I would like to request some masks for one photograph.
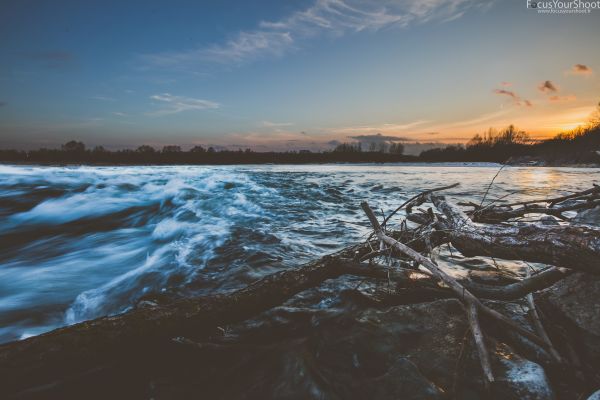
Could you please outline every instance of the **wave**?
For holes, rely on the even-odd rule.
[[[201,294],[224,292],[244,286],[274,271],[292,267],[338,249],[349,243],[363,240],[370,230],[358,203],[365,198],[378,210],[386,213],[422,189],[461,181],[461,187],[449,192],[449,197],[459,193],[462,199],[480,200],[497,169],[489,166],[399,165],[389,166],[361,165],[251,166],[219,167],[184,166],[138,167],[41,167],[0,165],[0,333],[0,342],[17,339],[83,320],[122,312],[135,306],[142,299],[168,299]],[[507,168],[497,178],[487,199],[497,199],[509,190],[522,199],[560,190],[571,190],[594,183],[592,170]]]
[[[246,196],[260,196],[273,191],[259,186],[246,175],[216,168],[76,168],[30,168],[26,169],[1,167],[0,174],[9,175],[2,185],[0,206],[10,208],[24,192],[31,193],[46,187],[61,188],[62,194],[40,199],[28,209],[12,213],[2,220],[0,238],[3,253],[9,256],[0,264],[0,311],[5,310],[4,319],[17,319],[35,308],[41,300],[35,289],[42,290],[46,296],[42,301],[61,305],[68,301],[72,302],[64,313],[66,323],[73,323],[103,315],[121,312],[131,307],[141,297],[150,292],[159,293],[187,283],[215,256],[215,252],[231,235],[232,227],[262,218],[265,210]],[[75,290],[79,292],[72,301]]]

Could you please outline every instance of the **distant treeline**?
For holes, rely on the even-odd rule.
[[[483,134],[477,134],[465,145],[454,145],[424,151],[419,155],[419,160],[432,162],[443,161],[521,163],[529,161],[544,164],[600,164],[600,102],[595,111],[590,117],[587,125],[566,133],[560,133],[551,139],[540,141],[533,141],[526,132],[519,130],[512,125],[498,132],[492,129]]]
[[[456,161],[467,162],[489,162],[510,163],[537,162],[544,164],[600,164],[600,125],[591,126],[577,129],[571,132],[560,134],[551,139],[536,142],[532,141],[524,131],[519,131],[512,125],[507,128],[498,132],[491,130],[482,135],[476,134],[465,146],[459,145],[452,145],[423,151],[418,158],[422,161],[437,162],[441,161],[450,162]]]
[[[322,152],[312,152],[307,150],[283,152],[255,152],[249,149],[233,151],[229,150],[216,150],[211,147],[196,146],[188,151],[183,151],[180,146],[165,146],[159,150],[147,145],[141,146],[134,150],[127,149],[114,151],[109,151],[101,146],[97,146],[92,149],[87,149],[84,143],[77,141],[71,141],[62,145],[61,149],[42,149],[29,151],[7,150],[0,150],[0,162],[58,164],[73,163],[108,164],[245,164],[288,163],[293,164],[314,163],[349,162],[357,163],[372,162],[378,163],[415,161],[418,157],[402,155],[402,144],[395,144],[385,146],[374,151],[360,151],[354,146],[342,144],[332,151]]]
[[[159,150],[147,145],[143,145],[134,150],[109,151],[100,146],[89,149],[80,141],[71,141],[65,144],[59,149],[42,149],[30,151],[0,150],[0,162],[57,164],[74,163],[107,164],[245,164],[288,163],[292,164],[345,162],[356,163],[372,162],[376,163],[397,162],[479,162],[524,163],[531,162],[543,164],[600,164],[600,104],[587,126],[568,133],[562,133],[549,140],[533,141],[526,132],[519,130],[512,125],[500,131],[491,129],[482,134],[477,134],[465,145],[451,145],[424,151],[418,156],[403,155],[404,147],[401,143],[392,142],[367,143],[364,149],[362,143],[340,143],[332,151],[312,152],[307,150],[284,152],[255,152],[249,149],[233,151],[229,150],[216,150],[211,147],[196,146],[185,152],[178,146],[165,146]]]

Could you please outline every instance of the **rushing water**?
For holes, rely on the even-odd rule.
[[[182,296],[228,291],[250,283],[269,273],[294,266],[360,240],[368,233],[367,222],[359,207],[360,200],[368,200],[373,208],[387,213],[408,197],[424,189],[460,181],[461,186],[448,192],[451,197],[480,202],[499,165],[439,165],[349,165],[265,166],[67,167],[0,166],[0,342],[27,337],[70,323],[127,310],[145,296],[164,294]],[[511,167],[501,171],[488,195],[488,201],[512,193],[511,199],[526,199],[588,187],[600,179],[599,169]]]

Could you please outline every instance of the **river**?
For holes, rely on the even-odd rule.
[[[461,185],[447,193],[452,198],[480,202],[499,168],[496,164],[461,164],[335,165],[187,166],[92,167],[86,166],[53,167],[0,165],[0,342],[20,339],[75,322],[125,311],[142,299],[163,296],[176,297],[225,292],[248,284],[272,272],[292,267],[364,239],[369,230],[367,221],[358,204],[366,199],[376,211],[387,214],[404,200],[422,190],[457,182]],[[600,169],[506,167],[499,173],[486,197],[486,203],[510,194],[511,200],[535,198],[587,188],[600,180]],[[323,292],[321,303],[331,301],[334,294]]]

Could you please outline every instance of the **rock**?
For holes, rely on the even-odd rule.
[[[462,304],[453,298],[426,303],[396,306],[384,309],[364,308],[353,314],[345,312],[330,318],[314,318],[277,314],[271,321],[259,327],[258,331],[272,334],[281,327],[293,325],[290,318],[298,325],[300,319],[312,322],[306,329],[306,342],[300,349],[283,343],[274,351],[281,360],[281,365],[267,380],[262,379],[261,392],[248,392],[249,388],[243,390],[251,397],[303,398],[386,399],[446,399],[450,395],[462,399],[485,399],[490,398],[484,387],[480,363],[469,332]],[[509,346],[497,343],[488,335],[493,367],[498,379],[498,399],[553,399],[554,395],[541,366],[517,355]],[[266,375],[257,371],[246,371],[249,381],[256,381],[255,374]],[[247,337],[251,332],[241,332],[240,337]],[[236,360],[229,360],[226,364],[236,364]]]
[[[408,359],[403,357],[398,357],[395,361],[384,374],[362,382],[359,384],[351,384],[352,392],[349,397],[362,399],[366,398],[373,399],[437,399],[445,399],[444,392],[423,376],[418,367]]]
[[[600,227],[600,206],[594,207],[596,208],[581,211],[573,218],[572,222],[579,224],[583,224],[595,226]]]
[[[597,390],[597,391],[591,394],[587,399],[588,400],[600,400],[600,390]]]
[[[136,304],[136,308],[155,308],[159,306],[158,303],[148,300],[142,300]]]
[[[600,317],[600,302],[597,297],[600,292],[600,277],[588,274],[579,273],[570,276],[538,295],[540,299],[548,309],[546,314],[559,324],[563,325],[570,337],[570,341],[579,347],[583,356],[589,359],[591,363],[600,367]]]
[[[540,218],[541,225],[552,226],[560,225],[559,224],[559,222],[557,218],[549,215],[545,215]]]
[[[540,365],[516,356],[509,359],[500,359],[503,369],[502,373],[497,375],[497,380],[494,385],[494,392],[497,398],[505,399],[536,400],[550,400],[555,398],[548,379],[544,370]]]
[[[491,398],[484,388],[480,363],[469,332],[462,304],[453,298],[431,302],[378,309],[344,304],[344,308],[335,312],[331,309],[317,311],[304,308],[280,307],[255,320],[228,327],[228,337],[235,339],[232,344],[219,338],[216,345],[188,346],[174,344],[159,357],[162,366],[146,364],[154,381],[158,382],[153,392],[156,398],[190,398],[201,393],[205,398],[352,399],[370,399],[437,400],[452,398],[474,400]],[[552,390],[540,366],[519,356],[508,346],[497,342],[487,334],[493,366],[498,382],[493,388],[498,399],[553,399]]]

